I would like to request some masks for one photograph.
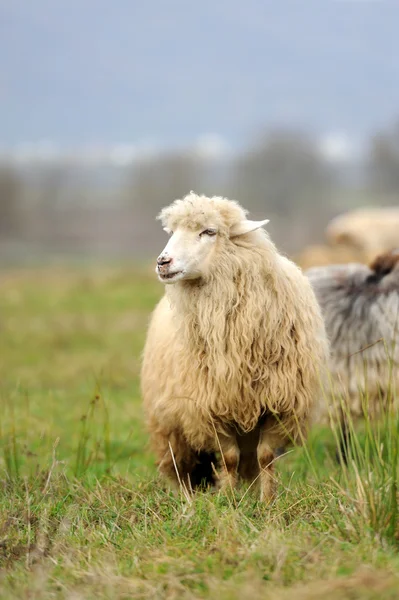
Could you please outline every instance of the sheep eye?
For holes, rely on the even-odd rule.
[[[217,231],[214,229],[206,229],[200,233],[200,236],[205,235],[209,236],[213,236],[216,235]]]

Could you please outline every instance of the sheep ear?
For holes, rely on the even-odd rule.
[[[266,220],[258,221],[244,220],[237,223],[233,225],[230,229],[230,237],[235,237],[252,232],[270,222],[267,218]]]

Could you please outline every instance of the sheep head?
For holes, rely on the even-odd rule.
[[[157,260],[156,272],[160,281],[164,283],[175,283],[182,280],[193,280],[206,277],[211,267],[213,258],[217,257],[217,249],[230,244],[234,244],[237,239],[258,229],[268,223],[268,220],[258,221],[251,221],[246,218],[246,211],[237,203],[226,198],[198,196],[192,192],[183,199],[174,201],[171,205],[163,209],[157,218],[161,220],[164,229],[171,237]]]
[[[398,268],[399,258],[399,249],[397,248],[387,252],[379,255],[370,263],[370,268],[378,278],[382,278],[387,275],[391,273],[393,270]]]

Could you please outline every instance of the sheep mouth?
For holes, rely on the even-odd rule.
[[[170,281],[172,280],[179,275],[180,275],[184,272],[180,270],[178,271],[177,271],[166,273],[162,273],[158,272],[158,274],[159,278],[163,281]]]

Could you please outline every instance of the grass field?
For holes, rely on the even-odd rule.
[[[151,271],[122,268],[93,270],[61,269],[1,272],[0,277],[0,437],[0,598],[83,598],[135,598],[289,599],[375,599],[399,597],[399,575],[397,495],[399,427],[393,416],[377,432],[366,424],[356,440],[356,460],[345,470],[334,462],[335,442],[330,430],[315,429],[307,448],[296,449],[278,461],[280,483],[278,498],[271,507],[260,506],[251,490],[240,488],[234,494],[200,493],[194,497],[173,494],[157,476],[144,429],[139,390],[139,364],[148,316],[163,290]]]

